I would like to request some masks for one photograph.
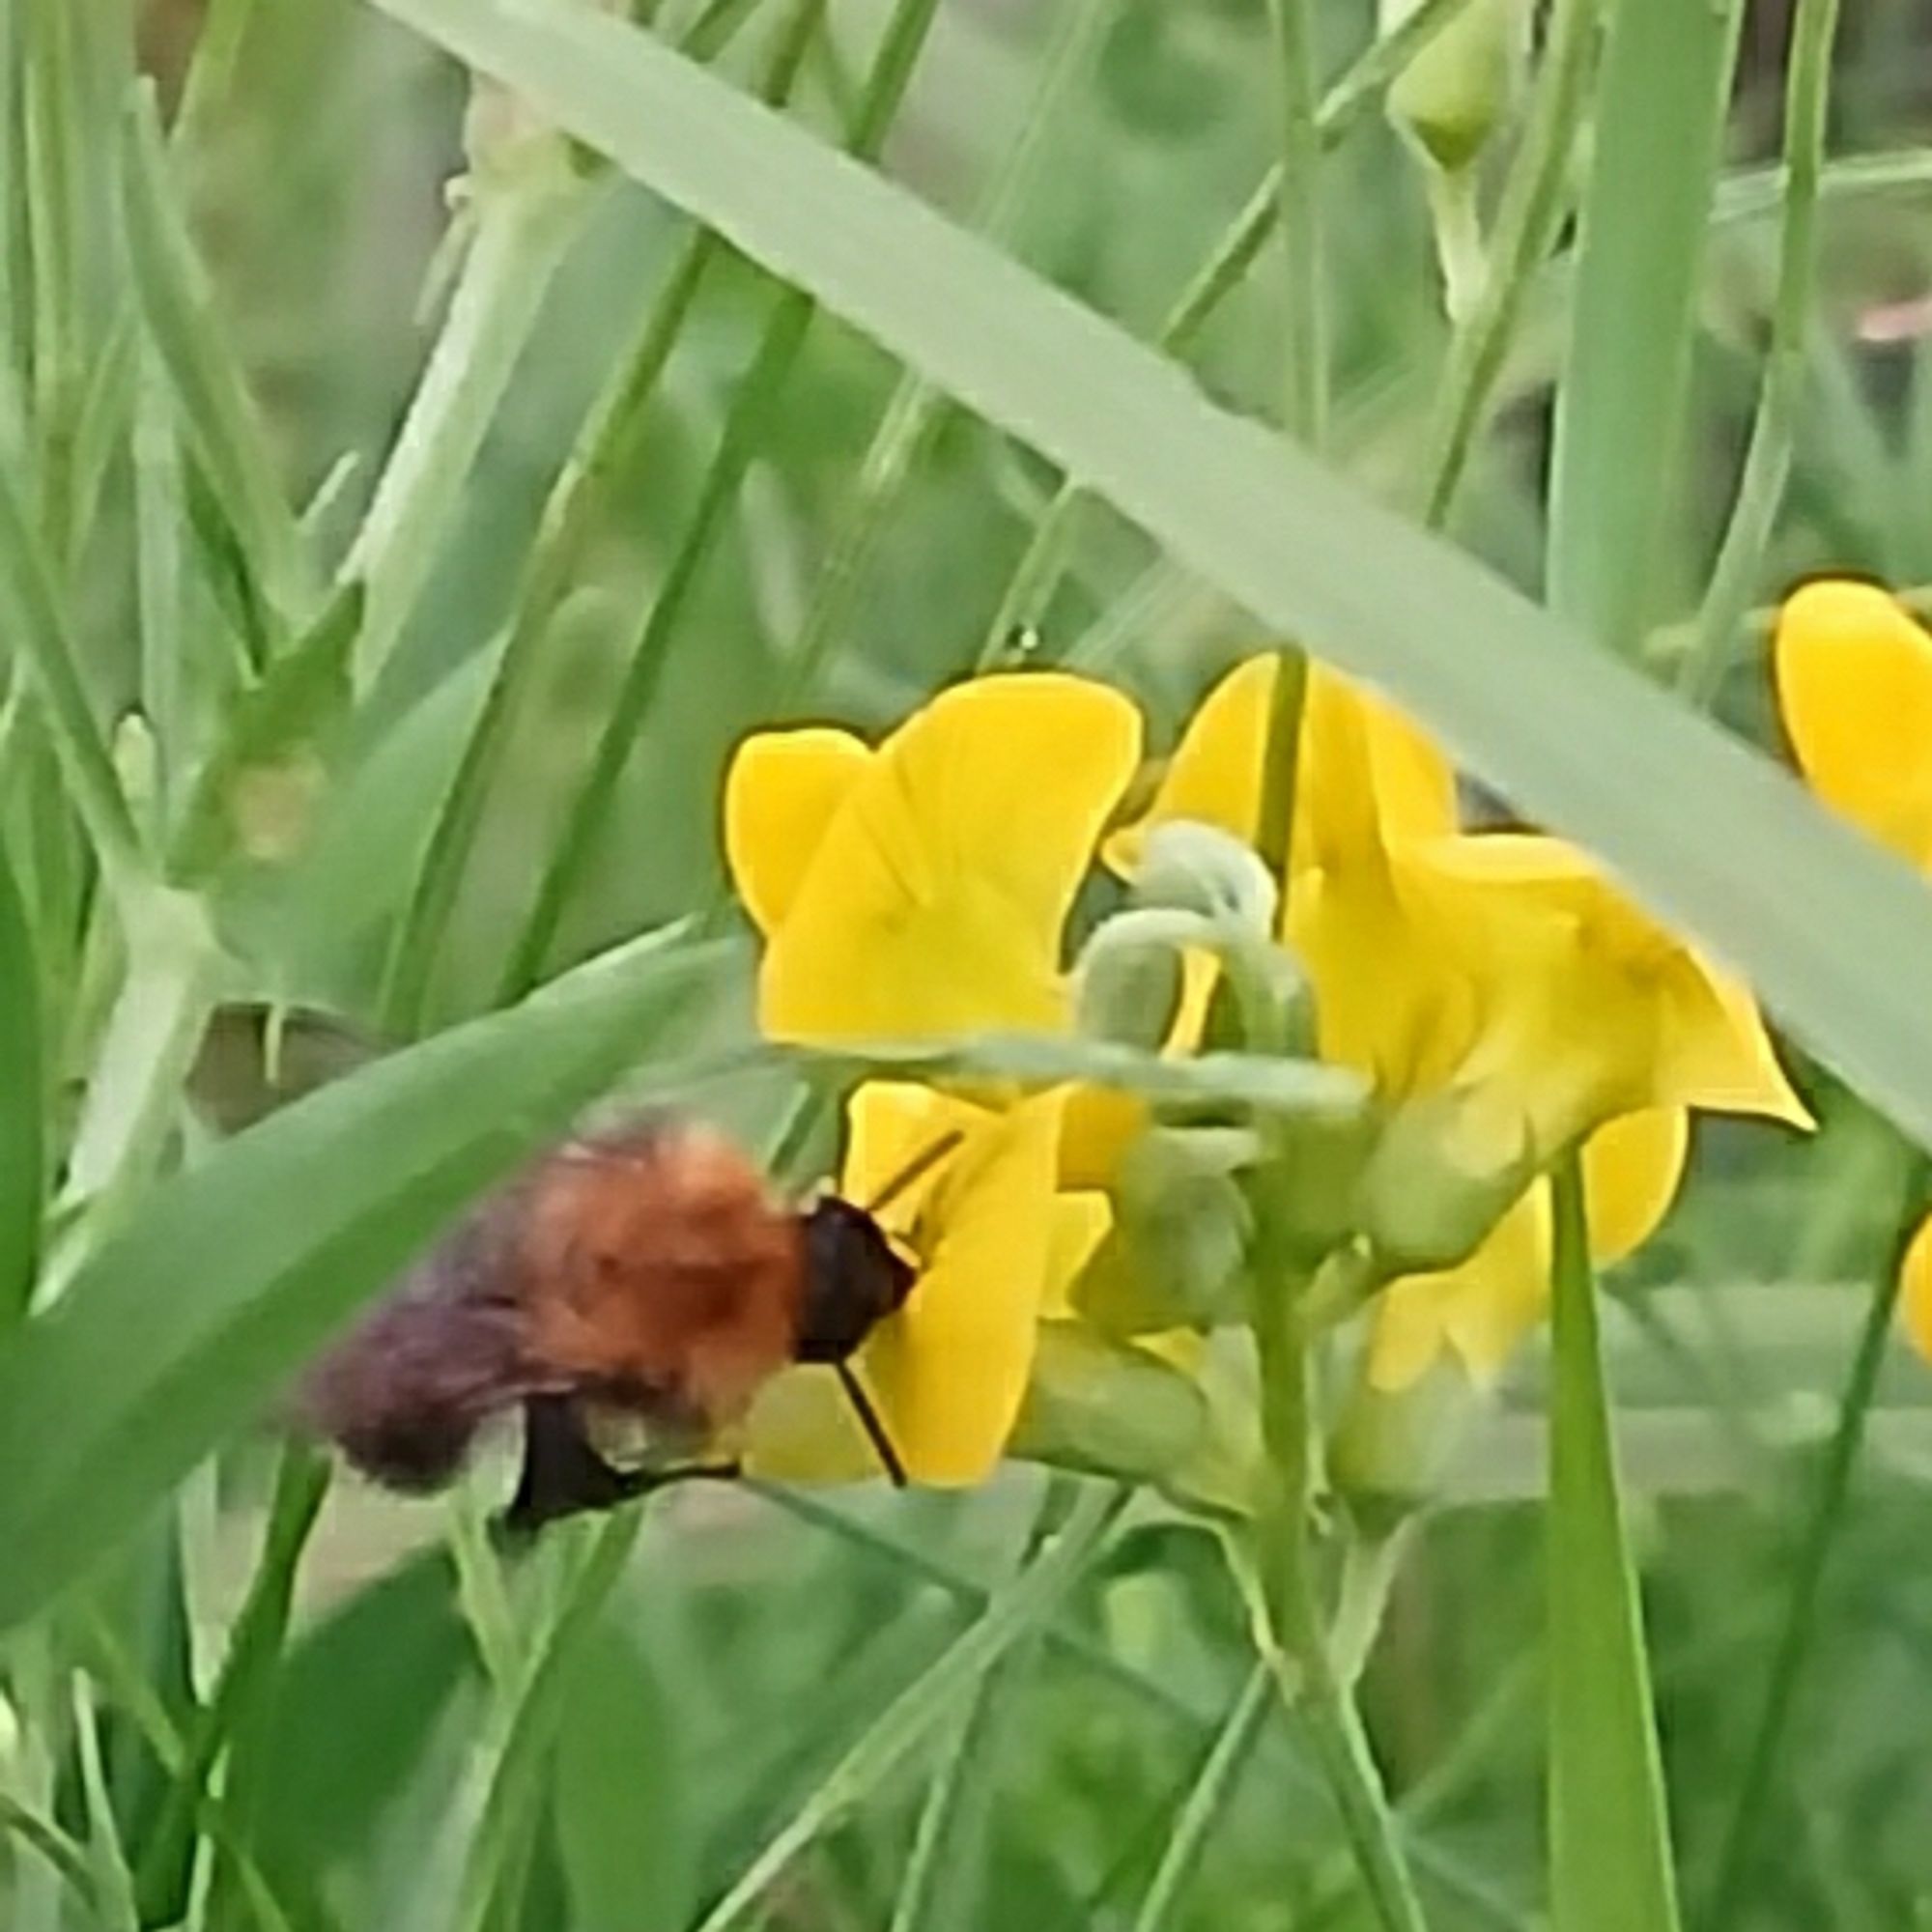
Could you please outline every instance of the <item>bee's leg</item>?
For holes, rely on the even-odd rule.
[[[581,1512],[611,1508],[643,1491],[631,1476],[609,1463],[588,1439],[574,1402],[565,1395],[542,1394],[526,1398],[524,1461],[517,1490],[501,1520],[501,1527],[513,1537],[526,1538],[550,1521]]]

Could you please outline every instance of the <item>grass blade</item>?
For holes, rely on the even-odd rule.
[[[472,1195],[555,1133],[640,1050],[652,1033],[717,964],[717,951],[660,933],[605,956],[515,1011],[464,1027],[323,1089],[246,1132],[158,1191],[80,1270],[57,1305],[16,1332],[0,1362],[0,1629],[30,1615],[129,1527],[219,1439],[250,1421],[282,1379]],[[302,1214],[265,1210],[264,1203],[306,1202]],[[162,1291],[168,1318],[154,1319]]]
[[[964,1694],[1021,1638],[1041,1624],[1105,1536],[1127,1500],[1126,1492],[1095,1487],[1080,1498],[1051,1548],[1029,1569],[993,1598],[984,1614],[924,1673],[895,1699],[840,1757],[817,1788],[762,1849],[699,1924],[698,1932],[725,1932],[753,1914],[768,1888],[802,1850],[899,1766]]]
[[[284,618],[305,587],[298,529],[279,481],[266,434],[232,351],[220,336],[210,290],[169,185],[169,160],[151,91],[144,83],[130,103],[122,145],[121,185],[128,269],[149,335],[172,380],[185,429],[228,524],[243,544],[253,573]]]
[[[1652,615],[1657,581],[1650,560],[1678,479],[1698,287],[1743,9],[1741,0],[1687,5],[1681,0],[1622,0],[1613,10],[1599,89],[1590,178],[1584,193],[1568,356],[1555,406],[1548,580],[1550,605],[1602,647],[1629,656]]]
[[[1679,1921],[1636,1577],[1626,1539],[1615,1467],[1579,1162],[1573,1153],[1553,1175],[1555,1229],[1549,1485],[1547,1523],[1548,1629],[1550,1915],[1568,1932],[1673,1932]]]
[[[39,964],[28,919],[4,841],[0,841],[0,1066],[6,1067],[11,1098],[0,1114],[0,1338],[25,1315],[35,1279],[45,1188],[45,1076],[41,1035],[43,998]]]
[[[1369,503],[1289,444],[1211,406],[1173,366],[900,191],[619,22],[529,0],[379,0],[384,10],[524,90],[556,120],[917,367],[962,401],[1096,488],[1174,553],[1264,620],[1346,670],[1386,688],[1525,815],[1595,849],[1661,917],[1691,931],[1757,981],[1761,994],[1823,1059],[1914,1132],[1932,1140],[1932,909],[1917,877],[1818,809],[1790,779],[1601,654],[1565,648],[1574,636],[1473,560]]]

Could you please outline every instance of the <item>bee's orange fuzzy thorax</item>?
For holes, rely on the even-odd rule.
[[[761,1382],[793,1357],[805,1268],[798,1218],[774,1197],[756,1169],[722,1136],[690,1128],[647,1131],[576,1145],[546,1162],[534,1179],[521,1244],[531,1355],[554,1375],[668,1405],[714,1429],[738,1419]]]

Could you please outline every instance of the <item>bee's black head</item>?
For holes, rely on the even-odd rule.
[[[850,1357],[880,1320],[901,1308],[913,1286],[916,1271],[893,1247],[874,1217],[863,1208],[834,1196],[816,1202],[801,1216],[805,1244],[805,1288],[796,1350],[797,1360],[809,1363],[840,1363]]]

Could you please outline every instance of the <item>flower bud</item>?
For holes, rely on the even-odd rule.
[[[1530,10],[1525,0],[1474,0],[1420,49],[1390,86],[1386,100],[1388,116],[1436,168],[1453,175],[1467,169],[1515,108],[1524,86],[1528,61]],[[1415,11],[1421,0],[1382,0],[1380,25],[1385,35]]]
[[[1279,895],[1276,884],[1263,861],[1247,845],[1219,828],[1188,820],[1170,820],[1149,831],[1133,884],[1133,897],[1142,907],[1162,907],[1190,912],[1215,923],[1232,923],[1267,936],[1273,931]]]
[[[1357,1223],[1387,1274],[1433,1272],[1457,1265],[1474,1250],[1522,1193],[1535,1171],[1534,1152],[1521,1122],[1502,1119],[1468,1093],[1452,1091],[1422,1096],[1400,1107],[1387,1121],[1362,1173],[1355,1203]]]
[[[1085,1037],[1158,1052],[1170,1039],[1183,993],[1183,945],[1199,936],[1202,923],[1193,916],[1160,908],[1131,909],[1109,918],[1096,928],[1082,952],[1076,970],[1076,1009],[1078,1031]]]
[[[1361,1374],[1348,1397],[1328,1445],[1326,1467],[1336,1492],[1366,1534],[1385,1535],[1407,1515],[1432,1500],[1485,1400],[1453,1351],[1444,1351],[1422,1377],[1399,1390],[1381,1389]]]
[[[1236,1174],[1258,1155],[1257,1139],[1243,1128],[1161,1126],[1144,1132],[1122,1159],[1114,1189],[1115,1225],[1073,1289],[1073,1299],[1083,1316],[1101,1333],[1126,1338],[1182,1326],[1206,1327],[1239,1314],[1241,1272],[1252,1231],[1252,1215]]]
[[[1208,1425],[1206,1398],[1186,1374],[1147,1350],[1105,1340],[1076,1321],[1043,1322],[1024,1404],[1007,1453],[1010,1455],[1131,1481],[1159,1481],[1189,1463],[1201,1444]]]

